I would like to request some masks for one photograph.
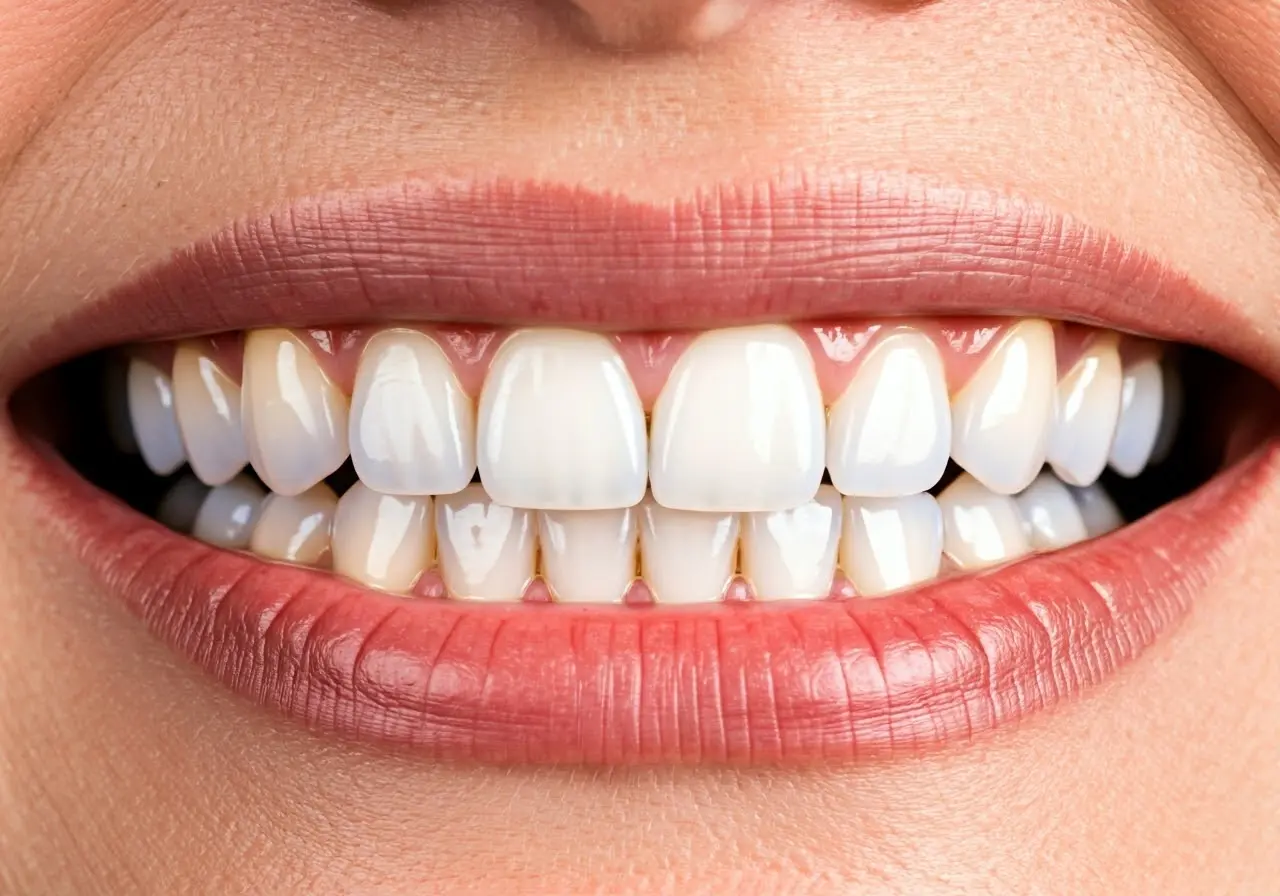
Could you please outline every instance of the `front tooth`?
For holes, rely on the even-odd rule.
[[[1066,547],[1085,540],[1089,537],[1083,517],[1068,488],[1051,473],[1042,473],[1030,486],[1015,498],[1025,524],[1024,529],[1034,550],[1050,551]]]
[[[348,454],[348,403],[346,397],[327,377],[307,346],[288,330],[276,329],[250,332],[245,342],[242,395],[243,427],[253,468],[271,491],[284,497],[300,495],[340,468]]]
[[[1124,526],[1124,517],[1101,485],[1095,484],[1084,488],[1071,488],[1071,494],[1079,509],[1088,537],[1093,538],[1108,534]]]
[[[350,453],[358,477],[370,488],[386,494],[407,495],[453,494],[470,484],[475,472],[475,412],[472,401],[464,392],[446,355],[432,339],[417,331],[398,329],[378,333],[365,347],[358,366],[352,400],[350,432]]]
[[[665,508],[706,511],[775,511],[800,506],[814,497],[821,482],[825,450],[825,414],[810,352],[795,330],[780,325],[709,331],[696,338],[676,363],[656,403],[652,423],[650,473],[653,498]]]
[[[571,603],[621,603],[635,576],[638,534],[637,511],[634,507],[609,510],[575,511],[546,511],[539,513],[539,538],[544,578],[556,600]]]
[[[737,513],[687,511],[672,509],[656,503],[650,495],[641,506],[641,553],[643,577],[657,603],[696,603],[720,600],[733,577],[737,555],[740,521]]]
[[[951,422],[948,392],[941,358],[933,340],[920,333],[908,331],[889,335],[876,345],[830,412],[827,442],[827,469],[836,488],[844,494],[887,497],[922,493],[935,485],[944,473],[951,450]]]
[[[210,491],[200,508],[192,529],[193,538],[208,544],[233,550],[241,550],[249,547],[253,531],[266,495],[255,481],[246,476],[239,476],[227,483],[217,486]]]
[[[1032,550],[1025,534],[1019,509],[1013,498],[991,491],[970,475],[963,474],[937,497],[943,520],[944,551],[960,569],[975,570],[998,565],[1026,555]]]
[[[567,510],[616,508],[637,505],[644,495],[647,473],[647,441],[643,408],[621,357],[608,339],[597,334],[565,330],[525,330],[509,336],[493,361],[481,393],[478,426],[479,467],[482,483],[495,501],[514,507]]]
[[[153,472],[161,476],[168,476],[182,466],[187,458],[175,412],[173,386],[170,377],[146,361],[135,358],[130,361],[127,377],[127,389],[129,416],[135,438],[144,461]]]
[[[790,510],[744,514],[742,525],[742,570],[757,599],[825,598],[830,594],[836,568],[842,517],[841,496],[832,486],[821,486],[814,500]]]
[[[1018,493],[1031,483],[1044,463],[1046,442],[1053,408],[1056,371],[1054,336],[1051,326],[1043,320],[1026,320],[1014,325],[951,404],[953,425],[951,452],[956,462],[991,490],[1004,495]]]
[[[290,496],[275,494],[268,496],[261,508],[250,542],[250,550],[261,557],[303,565],[323,567],[330,563],[332,524],[338,501],[336,494],[326,485],[321,483],[298,495]]]
[[[938,502],[930,495],[925,493],[895,498],[875,498],[849,497],[844,500],[844,531],[841,547],[841,567],[860,596],[877,596],[932,580],[939,574],[943,545],[943,522]]]
[[[1102,338],[1093,343],[1057,387],[1054,418],[1050,431],[1047,458],[1060,479],[1073,485],[1088,485],[1099,477],[1106,465],[1120,410],[1122,370],[1119,352],[1114,338]]]
[[[517,509],[494,502],[480,485],[472,485],[455,494],[438,498],[436,502],[439,568],[446,588],[451,597],[489,601],[519,601],[535,573],[536,536],[534,514],[527,509]]]
[[[241,423],[241,390],[239,385],[221,369],[212,357],[195,345],[183,344],[176,349],[173,368],[173,377],[177,418],[194,473],[206,484],[214,486],[228,482],[242,470],[248,461],[248,452]]]
[[[400,496],[380,494],[358,481],[338,502],[333,525],[333,570],[365,585],[389,591],[407,592],[429,565],[432,557],[433,511],[431,497]]]
[[[1154,358],[1144,358],[1124,369],[1120,414],[1109,456],[1110,467],[1123,477],[1133,478],[1141,474],[1151,457],[1159,434],[1163,405],[1163,374],[1159,361]]]

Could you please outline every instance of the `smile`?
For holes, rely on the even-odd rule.
[[[7,388],[25,475],[63,546],[164,641],[244,696],[323,733],[408,747],[437,758],[502,762],[807,762],[892,757],[957,743],[1060,703],[1134,660],[1192,608],[1279,472],[1274,388],[1279,352],[1223,303],[1151,257],[1032,203],[885,174],[722,189],[667,208],[541,185],[418,182],[303,201],[185,248],[33,343]]]

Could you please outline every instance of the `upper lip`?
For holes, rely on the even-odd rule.
[[[1092,683],[1138,653],[1188,608],[1196,588],[1227,556],[1232,530],[1275,477],[1280,451],[1270,444],[1199,492],[1103,541],[879,601],[696,610],[457,606],[370,594],[317,572],[276,567],[175,537],[91,488],[40,451],[19,452],[50,530],[158,633],[238,690],[328,730],[416,745],[442,757],[505,760],[824,759],[913,750],[1015,719]],[[997,313],[1073,319],[1213,347],[1275,377],[1280,356],[1234,307],[1122,241],[1038,206],[991,193],[932,187],[904,176],[877,175],[723,188],[662,208],[561,187],[424,181],[297,202],[184,249],[37,339],[0,385],[90,349],[123,342],[253,327],[434,320],[648,329],[715,326],[770,319]]]

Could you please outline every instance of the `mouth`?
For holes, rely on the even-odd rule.
[[[1136,659],[1206,597],[1257,506],[1276,493],[1279,350],[1233,307],[1137,249],[1033,203],[886,174],[722,188],[665,207],[547,185],[417,182],[302,201],[184,248],[52,329],[0,376],[10,409],[4,449],[42,508],[33,522],[165,642],[239,694],[324,734],[403,747],[438,759],[498,762],[809,762],[891,758],[960,743],[1073,698]]]

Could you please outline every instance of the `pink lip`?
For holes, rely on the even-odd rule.
[[[16,473],[30,482],[44,512],[38,522],[167,642],[236,691],[327,733],[410,746],[439,758],[499,761],[806,761],[894,755],[945,744],[1024,717],[1092,685],[1138,655],[1190,608],[1202,586],[1229,558],[1233,532],[1280,474],[1280,444],[1273,439],[1196,493],[1109,537],[981,575],[960,577],[886,599],[680,609],[469,605],[377,595],[321,573],[275,566],[205,547],[142,519],[43,452],[20,445],[9,435]],[[508,185],[418,184],[302,202],[194,245],[46,335],[0,382],[6,386],[62,358],[107,344],[268,324],[307,325],[414,319],[562,323],[648,329],[796,318],[1013,312],[1076,319],[1210,346],[1275,375],[1276,355],[1234,309],[1131,247],[1033,205],[990,194],[927,187],[906,178],[876,175],[835,183],[775,183],[752,189],[720,189],[697,201],[661,208],[566,189]]]

